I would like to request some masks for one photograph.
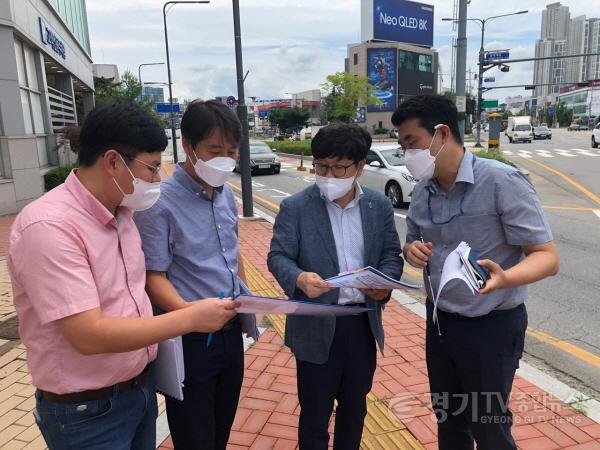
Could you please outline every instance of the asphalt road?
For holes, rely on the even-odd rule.
[[[530,330],[526,345],[527,360],[592,397],[600,398],[600,274],[598,268],[600,258],[600,150],[590,148],[590,132],[554,131],[553,140],[511,145],[503,136],[501,147],[506,156],[528,171],[541,199],[552,228],[561,256],[561,269],[559,275],[531,286],[528,304]],[[256,199],[260,198],[271,204],[270,214],[284,198],[307,187],[314,182],[314,175],[296,170],[299,161],[284,156],[280,175],[254,175],[253,180],[253,192]],[[406,234],[405,217],[407,209],[396,209],[396,225],[402,241]],[[418,281],[418,271],[408,269],[403,276],[408,281]],[[233,184],[241,185],[239,175],[235,174],[231,180]],[[416,293],[416,297],[423,301],[424,293]]]

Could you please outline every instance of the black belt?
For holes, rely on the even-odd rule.
[[[227,331],[231,330],[235,328],[239,325],[241,325],[241,323],[238,316],[235,317],[226,323],[220,331]]]
[[[478,320],[485,319],[491,317],[504,315],[512,313],[522,309],[526,306],[523,303],[511,309],[499,309],[493,310],[488,313],[484,315],[470,317],[456,313],[444,311],[437,307],[437,315],[440,316],[440,315],[456,319],[463,320]],[[433,303],[428,300],[428,302],[433,308]]]

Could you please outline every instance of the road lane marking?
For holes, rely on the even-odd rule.
[[[560,171],[557,170],[540,162],[530,158],[530,162],[535,164],[543,168],[548,171],[553,173],[557,175],[570,184],[579,190],[600,206],[600,197],[593,193],[570,177]]]
[[[600,210],[597,209],[593,211],[598,217],[599,219],[600,217]]]
[[[277,189],[271,188],[267,188],[265,189],[261,189],[257,190],[257,192],[261,192],[272,191],[282,195],[270,195],[271,198],[285,198],[290,196],[292,195],[288,193]]]
[[[589,364],[600,368],[600,356],[594,354],[584,349],[564,341],[557,339],[538,330],[528,327],[527,331],[527,335],[547,344],[560,349],[581,360]]]
[[[570,153],[570,152],[566,150],[556,149],[555,152],[560,155],[562,156],[569,157],[575,157],[578,155],[574,155]]]
[[[279,209],[279,205],[278,205],[259,195],[253,193],[253,199],[257,200],[261,203],[263,203],[263,206],[267,206],[268,208],[274,210],[276,213]],[[228,181],[227,184],[235,191],[240,194],[242,193],[242,188],[233,183]]]
[[[406,219],[407,216],[399,213],[394,213],[395,216],[403,219]]]
[[[546,158],[554,158],[555,156],[551,154],[551,152],[547,150],[538,149],[536,152],[539,156]]]
[[[577,151],[578,154],[592,157],[596,157],[600,156],[600,155],[591,152],[587,150],[574,149],[572,150]]]
[[[518,156],[520,156],[524,158],[532,158],[531,153],[530,151],[528,151],[522,150],[518,152]]]

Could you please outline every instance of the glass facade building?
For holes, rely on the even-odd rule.
[[[88,55],[91,55],[86,7],[86,3],[85,0],[49,0],[49,1],[67,25],[70,31],[75,35],[79,42],[87,51]]]

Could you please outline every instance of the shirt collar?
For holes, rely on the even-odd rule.
[[[87,212],[101,223],[107,225],[115,220],[115,216],[84,186],[76,175],[76,170],[73,170],[68,176],[64,183],[66,188]],[[117,211],[117,215],[124,220],[132,217],[132,212],[127,208],[119,207]]]
[[[174,180],[186,189],[195,195],[204,197],[207,199],[209,199],[206,191],[203,186],[190,176],[187,172],[183,167],[184,162],[175,167],[175,170],[172,176]],[[213,188],[215,192],[221,193],[223,189],[223,186]]]
[[[364,196],[364,192],[361,186],[357,181],[356,183],[355,196],[348,204],[344,209],[350,208],[356,205],[360,199]],[[322,193],[320,193],[320,197],[325,200],[325,202],[336,206],[340,208],[342,207],[333,201],[328,200]]]
[[[474,171],[473,173],[474,155],[468,150],[464,149],[464,155],[459,168],[455,181],[455,183],[464,182],[462,183],[474,184]],[[437,195],[440,189],[437,180],[431,178],[426,185],[426,189],[432,194]]]

